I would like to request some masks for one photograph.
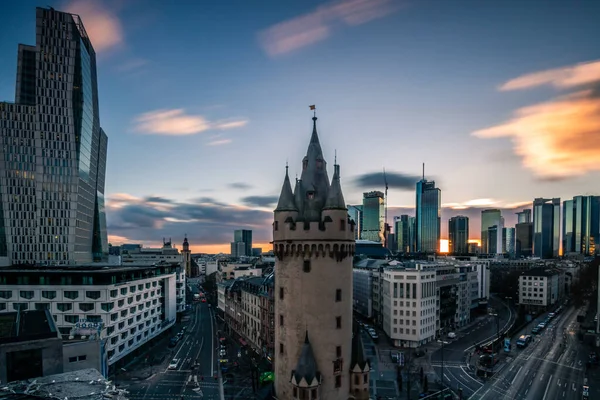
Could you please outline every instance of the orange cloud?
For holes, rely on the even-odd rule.
[[[547,102],[519,109],[511,120],[503,124],[474,132],[473,135],[482,138],[491,138],[510,137],[514,144],[515,153],[522,157],[524,166],[534,172],[537,176],[547,179],[558,179],[582,175],[588,172],[600,170],[598,159],[600,155],[600,100],[590,89]]]
[[[393,13],[399,8],[400,2],[395,0],[339,0],[331,1],[309,13],[300,16],[277,24],[259,33],[259,41],[265,52],[272,57],[291,52],[318,42],[327,38],[331,35],[335,24],[340,24],[352,26],[360,25]]]
[[[169,110],[163,109],[149,112],[140,115],[134,119],[134,131],[145,134],[184,135],[191,135],[203,132],[212,129],[217,129],[222,130],[238,128],[246,125],[248,120],[241,120],[212,123],[202,116],[186,114],[184,109],[175,109]]]
[[[66,5],[65,10],[70,13],[79,15],[84,23],[85,29],[89,37],[96,52],[101,52],[122,44],[124,40],[124,37],[122,25],[118,17],[109,10],[103,7],[102,3],[98,1],[86,0],[81,0],[75,1],[73,0]]]
[[[553,85],[558,88],[568,88],[588,84],[593,82],[600,81],[600,60],[577,64],[573,66],[571,66],[554,69],[527,74],[509,81],[500,86],[498,90],[505,91],[524,89],[535,87],[547,84]]]

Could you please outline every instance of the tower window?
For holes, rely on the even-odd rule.
[[[307,199],[310,199],[308,200],[314,199],[315,193],[316,192],[310,191],[308,192],[307,193]]]
[[[317,389],[311,389],[311,400],[316,400],[317,398]]]
[[[279,299],[282,300],[283,300],[284,296],[284,288],[282,287],[280,287],[279,292]]]
[[[282,326],[284,325],[284,316],[280,314],[279,319],[279,325]]]
[[[340,229],[341,231],[345,231],[346,227],[346,223],[345,219],[341,219],[340,222]]]
[[[336,319],[336,327],[337,329],[341,329],[341,324],[342,326],[341,320],[341,316],[337,316]]]
[[[336,356],[337,358],[341,358],[342,356],[342,350],[341,346],[336,346]]]
[[[303,265],[303,272],[308,273],[310,272],[311,268],[311,264],[310,260],[304,260]]]
[[[278,229],[278,221],[274,221],[274,230],[277,231]]]
[[[293,395],[294,399],[297,399],[298,397],[298,389],[297,387],[293,387]]]
[[[335,386],[336,388],[340,388],[342,385],[342,379],[341,375],[336,375],[335,378]]]
[[[279,346],[279,353],[282,354],[284,353],[284,347],[283,343],[280,343]]]
[[[336,289],[336,293],[335,298],[336,302],[341,302],[342,298],[342,290],[340,289]]]

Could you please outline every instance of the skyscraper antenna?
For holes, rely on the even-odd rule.
[[[337,165],[337,149],[335,149],[334,152],[334,165]]]
[[[425,163],[423,163],[422,166],[422,175],[424,181],[425,179]]]

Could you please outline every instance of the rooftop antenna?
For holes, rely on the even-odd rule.
[[[335,149],[334,152],[334,165],[337,165],[337,149]]]
[[[388,236],[388,222],[387,218],[388,208],[388,183],[386,174],[385,170],[385,166],[383,169],[383,175],[385,187],[384,204],[384,221],[385,219],[384,226],[384,243],[386,250],[388,247],[388,242],[387,244]]]
[[[423,163],[422,166],[422,175],[424,181],[425,179],[425,163]]]

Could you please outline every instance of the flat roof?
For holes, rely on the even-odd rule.
[[[150,265],[125,265],[103,264],[75,265],[71,266],[67,265],[54,266],[36,265],[15,265],[8,267],[0,267],[0,273],[40,272],[54,274],[59,273],[88,273],[92,272],[101,273],[129,272],[168,266],[179,266],[179,263],[163,262]]]
[[[58,338],[58,334],[52,316],[48,310],[31,310],[30,311],[12,312],[0,313],[0,344],[49,338]]]

